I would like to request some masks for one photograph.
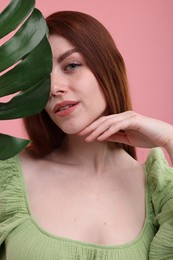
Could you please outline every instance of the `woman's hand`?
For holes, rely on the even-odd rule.
[[[128,111],[123,113],[105,116],[102,117],[96,120],[83,130],[79,134],[80,136],[87,135],[86,140],[87,142],[91,142],[96,140],[101,141],[109,141],[122,143],[127,144],[131,146],[137,147],[150,148],[159,146],[160,147],[164,147],[169,153],[173,153],[173,126],[162,121],[143,116],[132,111]],[[169,156],[173,157],[173,155]]]

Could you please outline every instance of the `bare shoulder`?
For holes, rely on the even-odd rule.
[[[32,169],[36,167],[38,164],[40,160],[35,158],[31,155],[25,150],[24,151],[23,150],[21,154],[20,152],[20,160],[23,171],[24,172],[28,170],[31,172],[32,172]]]
[[[35,184],[41,177],[41,173],[43,172],[42,168],[43,170],[46,166],[45,160],[42,158],[35,158],[25,150],[20,153],[20,160],[23,176],[27,185],[34,182]]]
[[[47,158],[47,157],[36,158],[30,154],[27,150],[24,150],[24,152],[23,150],[21,154],[20,152],[20,159],[22,166],[23,169],[28,169],[26,168],[32,169],[36,169],[38,170],[40,168],[44,168],[46,164],[50,161]]]
[[[25,150],[21,153],[20,154],[20,159],[22,171],[26,182],[29,183],[34,181],[35,182],[40,181],[48,175],[49,176],[54,173],[56,172],[57,173],[62,171],[63,165],[57,161],[51,159],[52,157],[51,155],[43,156],[45,157],[37,158],[33,157],[30,153]]]

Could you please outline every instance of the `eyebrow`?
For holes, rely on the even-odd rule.
[[[75,48],[71,49],[62,54],[58,57],[58,62],[60,63],[61,62],[69,56],[75,52],[80,52],[76,49],[78,48]]]

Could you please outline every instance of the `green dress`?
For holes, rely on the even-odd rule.
[[[0,161],[0,260],[128,260],[145,260],[149,259],[154,260],[173,259],[173,169],[169,167],[161,148],[152,149],[144,165],[146,180],[146,218],[143,228],[137,238],[130,242],[122,245],[100,245],[83,242],[56,236],[44,230],[34,219],[30,211],[23,177],[20,163],[18,155],[5,161]]]

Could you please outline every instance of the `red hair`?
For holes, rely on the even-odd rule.
[[[97,20],[90,15],[74,11],[62,11],[51,14],[46,19],[50,34],[56,34],[65,38],[75,46],[84,57],[87,64],[95,76],[102,90],[107,102],[109,114],[120,113],[132,109],[128,86],[128,83],[124,61],[111,36],[104,26]],[[65,134],[54,124],[44,109],[40,114],[30,117],[24,118],[24,123],[29,136],[32,140],[31,146],[27,148],[33,153],[34,156],[41,156],[52,151],[54,149],[60,146]],[[135,148],[124,144],[120,144],[121,147],[129,153],[132,157],[136,158]]]

